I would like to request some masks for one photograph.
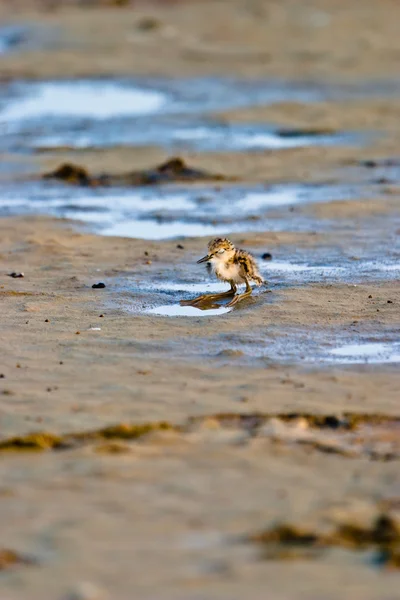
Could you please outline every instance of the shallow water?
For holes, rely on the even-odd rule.
[[[315,219],[296,216],[295,221],[288,212],[288,207],[315,202],[326,202],[354,197],[360,192],[357,187],[341,186],[306,185],[246,186],[240,185],[217,188],[209,185],[192,187],[177,186],[160,188],[160,186],[128,189],[106,189],[74,188],[48,182],[5,185],[0,186],[0,215],[33,214],[48,214],[59,217],[83,220],[100,234],[149,239],[162,239],[227,234],[231,232],[269,230],[315,230],[319,222]],[[275,210],[272,220],[270,210]]]
[[[217,334],[213,337],[197,338],[195,347],[182,346],[176,341],[173,350],[184,358],[190,359],[197,355],[206,358],[235,356],[235,353],[240,352],[240,360],[249,365],[271,364],[334,365],[370,364],[393,365],[400,363],[400,334],[393,331],[378,331],[373,338],[364,334],[349,333],[348,328],[330,327],[325,329],[314,327],[312,331],[301,328],[287,327],[283,329],[270,326],[256,330],[244,331],[233,334]],[[240,310],[234,307],[231,318],[235,318],[235,310]]]
[[[359,343],[349,344],[333,349],[330,353],[334,358],[335,361],[348,364],[360,364],[364,363],[381,364],[385,364],[400,363],[400,336],[398,343]]]
[[[198,123],[193,119],[184,125],[185,118],[175,119],[156,118],[139,123],[126,122],[122,123],[88,125],[84,131],[69,129],[55,135],[34,135],[33,142],[36,150],[49,152],[60,147],[83,149],[118,146],[145,146],[152,145],[163,146],[171,150],[186,148],[201,151],[258,151],[266,149],[281,149],[315,145],[320,146],[338,144],[352,144],[361,139],[359,135],[338,133],[315,135],[302,135],[287,137],[264,124],[255,125],[223,124],[210,120]]]
[[[154,307],[146,311],[149,314],[172,317],[180,316],[189,317],[207,317],[223,315],[231,311],[231,309],[223,306],[218,308],[210,309],[201,309],[189,306],[182,306],[179,304],[173,304],[171,305],[163,305]]]
[[[286,135],[264,124],[229,124],[207,119],[205,115],[219,110],[273,102],[287,99],[308,101],[321,96],[320,90],[299,86],[270,82],[242,82],[226,79],[175,80],[171,81],[146,79],[136,80],[87,80],[35,82],[12,82],[3,85],[0,91],[0,122],[3,128],[1,148],[17,151],[62,147],[84,148],[123,145],[156,145],[171,148],[189,147],[201,151],[254,150],[288,148],[302,146],[360,142],[361,138],[348,132]]]
[[[32,83],[27,85],[29,92],[17,88],[15,97],[4,104],[0,114],[0,120],[4,123],[8,123],[11,130],[15,127],[15,123],[48,118],[77,117],[90,120],[105,119],[124,116],[128,117],[158,113],[167,102],[166,96],[160,92],[131,87],[117,86],[112,83],[78,82],[74,84],[61,82],[54,82],[50,83]]]

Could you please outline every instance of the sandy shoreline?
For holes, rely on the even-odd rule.
[[[48,11],[40,4],[25,4],[16,17],[8,2],[0,2],[0,12],[5,22],[29,22],[53,31],[50,46],[0,56],[0,80],[113,76],[277,78],[333,85],[374,85],[378,96],[281,103],[223,111],[213,116],[229,123],[260,123],[281,127],[330,129],[363,135],[362,142],[261,152],[179,152],[191,167],[239,177],[243,184],[304,183],[353,184],[363,190],[356,197],[306,203],[269,211],[271,230],[236,233],[231,240],[258,256],[270,251],[274,260],[300,264],[304,257],[323,256],[334,269],[340,258],[344,274],[294,275],[261,265],[269,284],[239,309],[218,317],[165,318],[146,313],[149,308],[188,297],[191,283],[207,281],[196,260],[205,253],[206,238],[158,241],[96,235],[83,223],[42,216],[14,216],[0,219],[0,345],[2,349],[0,388],[0,598],[6,600],[139,599],[148,600],[317,600],[394,600],[399,590],[399,495],[399,364],[348,364],[332,359],[331,350],[355,342],[393,344],[400,328],[398,271],[379,270],[388,254],[396,261],[400,219],[398,163],[385,167],[385,161],[400,156],[398,93],[380,94],[379,80],[397,85],[400,39],[398,35],[399,4],[393,0],[337,1],[283,2],[214,1],[96,8],[72,7]],[[27,182],[67,161],[77,162],[95,173],[105,170],[117,173],[159,165],[171,155],[164,147],[56,150],[27,153],[6,150],[1,154],[0,185]],[[291,542],[271,541],[278,523],[290,529]],[[271,231],[283,213],[288,229]],[[346,529],[363,534],[364,544],[343,533]],[[321,415],[329,418],[326,427],[315,422]],[[377,260],[374,274],[362,269]],[[25,273],[22,279],[8,277],[12,271]],[[296,232],[294,224],[301,220],[308,225]],[[105,282],[106,289],[92,289],[96,282]],[[150,431],[134,435],[146,423]],[[178,291],[164,289],[178,283]]]

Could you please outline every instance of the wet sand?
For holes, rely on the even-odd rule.
[[[208,238],[154,241],[93,235],[84,224],[50,217],[12,217],[0,219],[1,374],[0,385],[0,531],[0,596],[12,600],[67,598],[238,599],[310,600],[315,598],[379,600],[396,598],[400,581],[399,560],[399,488],[398,404],[400,377],[398,364],[344,364],[330,353],[352,343],[397,343],[400,324],[398,271],[366,276],[361,266],[373,259],[398,259],[399,211],[397,170],[361,165],[360,161],[398,157],[398,102],[391,96],[310,103],[286,103],[224,111],[224,118],[233,122],[264,122],[286,127],[317,127],[366,133],[365,144],[259,152],[182,153],[191,166],[241,178],[244,183],[318,182],[372,184],[369,194],[355,199],[300,204],[291,218],[318,219],[319,229],[235,233],[231,240],[258,255],[269,251],[274,259],[300,264],[302,256],[340,256],[355,265],[350,276],[289,277],[260,260],[269,285],[255,292],[253,298],[225,315],[163,318],[146,311],[191,296],[185,284],[206,281],[205,271],[194,263],[204,253]],[[2,55],[0,65],[1,77],[34,78],[112,75],[273,77],[334,82],[394,81],[398,71],[397,3],[393,1],[352,3],[324,1],[301,7],[289,0],[281,3],[247,2],[194,2],[130,8],[65,8],[50,12],[40,8],[22,11],[19,19],[59,28],[60,38],[52,52],[39,50]],[[171,154],[157,147],[45,152],[27,156],[5,152],[1,159],[16,166],[19,178],[36,177],[69,159],[97,172],[147,168],[165,160]],[[268,541],[276,523],[295,528],[285,541]],[[266,422],[250,428],[247,421],[220,415],[265,415]],[[374,417],[358,425],[338,425],[335,418],[350,422],[366,414]],[[333,526],[336,533],[325,549],[318,544]],[[3,181],[14,181],[16,173],[7,167],[0,175]],[[313,422],[320,415],[329,417],[326,429]],[[288,414],[297,415],[292,427],[284,425]],[[167,291],[170,283],[182,283],[182,290]],[[24,272],[24,278],[9,278],[11,272]],[[12,550],[17,556],[1,556],[2,549]],[[103,290],[91,288],[98,281],[107,284]],[[151,28],[142,19],[156,17]]]

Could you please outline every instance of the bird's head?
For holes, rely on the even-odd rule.
[[[209,242],[208,247],[208,254],[196,262],[198,263],[209,262],[213,263],[224,262],[228,261],[235,255],[235,248],[233,244],[228,239],[224,238],[218,238]]]

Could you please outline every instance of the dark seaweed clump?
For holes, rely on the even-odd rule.
[[[71,185],[98,187],[96,186],[141,186],[168,183],[204,181],[229,181],[233,179],[220,174],[215,174],[201,169],[197,169],[190,167],[180,158],[172,158],[167,161],[155,167],[147,169],[137,170],[121,174],[113,174],[105,173],[98,175],[92,175],[82,166],[70,163],[65,163],[61,165],[55,170],[43,175],[43,179],[58,180]]]
[[[307,529],[289,524],[280,524],[259,532],[247,536],[246,540],[260,545],[262,549],[262,558],[269,560],[296,559],[315,558],[319,556],[330,548],[342,548],[356,551],[375,550],[374,563],[380,566],[395,568],[400,568],[400,530],[394,519],[388,514],[383,513],[377,517],[370,527],[363,527],[350,523],[344,523],[338,526],[332,531],[327,533],[314,529]]]

